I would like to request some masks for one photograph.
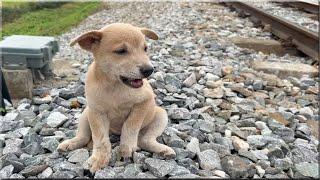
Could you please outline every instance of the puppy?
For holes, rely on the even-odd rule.
[[[78,130],[76,136],[59,144],[58,151],[65,151],[72,150],[86,146],[92,139],[93,145],[93,151],[91,156],[88,161],[91,172],[94,172],[106,166],[111,156],[111,144],[109,138],[109,133],[120,135],[120,152],[123,157],[131,157],[133,153],[139,148],[152,152],[157,153],[169,158],[175,157],[175,153],[173,149],[156,141],[156,138],[161,135],[167,125],[168,119],[166,111],[155,104],[155,96],[151,87],[146,78],[152,74],[154,69],[147,55],[147,47],[145,41],[145,36],[156,41],[158,38],[157,34],[150,29],[136,27],[129,24],[117,23],[103,27],[101,30],[94,30],[83,34],[76,38],[71,42],[71,46],[77,43],[84,49],[93,53],[94,59],[88,70],[85,86],[87,105],[82,114],[79,120]]]

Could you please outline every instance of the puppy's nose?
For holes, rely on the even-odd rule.
[[[145,67],[141,67],[140,70],[141,74],[145,77],[148,77],[153,73],[154,69],[152,66],[143,66]]]

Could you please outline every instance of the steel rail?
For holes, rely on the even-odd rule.
[[[287,6],[289,6],[297,8],[310,13],[318,15],[319,13],[319,4],[314,4],[302,1],[292,1],[288,2],[280,2],[283,4]]]
[[[315,60],[319,61],[319,39],[318,34],[307,29],[299,26],[293,23],[288,22],[288,21],[276,16],[272,15],[246,3],[237,1],[231,2],[223,2],[232,7],[241,12],[249,13],[252,18],[256,18],[260,21],[262,25],[271,25],[271,32],[278,37],[285,40],[290,41],[298,49]]]

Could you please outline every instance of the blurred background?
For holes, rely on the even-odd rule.
[[[47,36],[56,35],[60,34],[68,29],[73,26],[76,25],[84,19],[89,15],[100,10],[101,8],[105,8],[105,3],[97,1],[75,2],[77,1],[56,1],[52,2],[48,1],[14,1],[4,0],[1,1],[2,7],[2,23],[1,40],[5,36],[16,34],[35,35],[43,35]]]

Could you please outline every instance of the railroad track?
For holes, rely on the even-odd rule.
[[[302,1],[292,1],[290,2],[279,2],[282,4],[286,6],[294,7],[298,9],[302,10],[306,12],[318,15],[319,13],[319,4],[315,4]]]
[[[271,27],[271,32],[276,36],[284,40],[293,44],[296,48],[312,58],[318,63],[319,59],[319,39],[318,34],[309,30],[304,27],[301,27],[297,25],[279,17],[272,15],[244,2],[233,1],[235,2],[222,2],[238,12],[241,16],[249,16],[256,23],[266,26],[266,25]]]

